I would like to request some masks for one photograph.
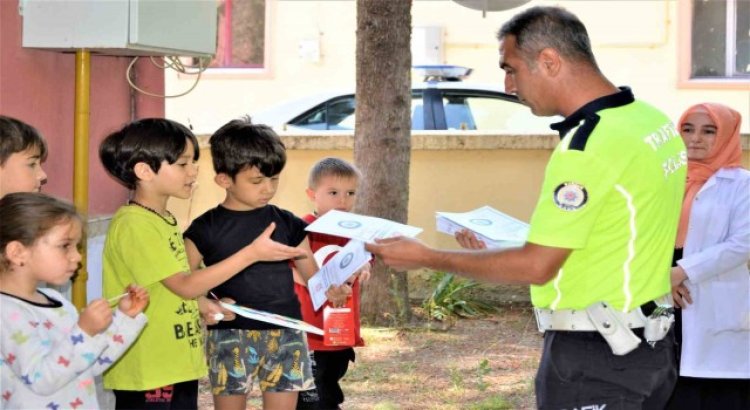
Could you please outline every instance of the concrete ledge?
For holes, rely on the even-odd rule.
[[[466,132],[458,133],[444,133],[436,134],[432,132],[417,131],[412,133],[412,150],[480,150],[503,149],[553,149],[560,139],[555,135],[500,135],[492,133]],[[352,150],[354,146],[353,133],[342,134],[299,135],[291,134],[282,134],[281,137],[288,149],[297,150]]]
[[[111,223],[112,216],[110,215],[108,216],[104,216],[89,218],[87,222],[86,231],[86,237],[91,238],[98,236],[102,236],[106,235],[108,228],[110,221]]]
[[[479,131],[463,131],[459,132],[449,131],[413,131],[412,136],[412,150],[494,150],[498,149],[511,150],[552,150],[560,140],[556,134],[540,135],[499,134]],[[353,150],[354,146],[353,133],[349,131],[331,132],[298,133],[284,132],[279,134],[287,149],[292,150]],[[750,150],[750,134],[742,134],[741,139],[744,152]],[[200,135],[198,137],[201,148],[207,148],[210,135]]]

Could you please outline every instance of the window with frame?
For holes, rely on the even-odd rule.
[[[723,78],[743,80],[750,79],[750,0],[692,0],[692,23],[690,48],[691,56],[690,79],[719,79]]]
[[[265,55],[266,41],[266,0],[220,0],[218,12],[218,23],[217,27],[218,37],[216,55],[210,64],[208,68],[243,68],[258,69],[266,67]]]

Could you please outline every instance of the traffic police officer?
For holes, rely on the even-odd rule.
[[[423,266],[492,282],[531,284],[531,295],[540,329],[545,332],[544,349],[536,381],[537,407],[544,409],[663,409],[676,379],[670,308],[667,296],[670,291],[669,269],[686,177],[686,148],[667,116],[648,104],[635,99],[629,88],[617,88],[600,72],[593,55],[585,26],[572,14],[558,7],[533,7],[515,16],[499,30],[500,66],[505,72],[505,87],[540,116],[563,115],[565,120],[552,126],[563,138],[549,160],[541,193],[531,220],[527,243],[521,248],[507,250],[449,251],[433,249],[414,239],[398,237],[367,246],[391,266],[408,269]],[[457,234],[458,243],[467,248],[484,247],[470,231]]]

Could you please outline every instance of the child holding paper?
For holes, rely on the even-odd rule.
[[[351,317],[349,322],[353,324],[354,336],[352,345],[327,346],[322,336],[308,333],[307,337],[313,369],[316,389],[301,392],[296,409],[336,409],[344,400],[344,395],[339,383],[348,369],[348,363],[355,360],[354,346],[364,346],[364,342],[360,335],[360,280],[366,280],[369,276],[369,264],[349,280],[352,290],[352,294],[345,304]],[[321,160],[314,165],[310,172],[306,193],[314,206],[314,211],[303,218],[306,222],[311,223],[331,209],[348,212],[354,207],[360,174],[356,167],[342,159],[329,157]],[[325,234],[310,232],[308,238],[316,259],[321,266],[349,241],[349,239]],[[295,291],[300,301],[303,318],[306,322],[318,327],[324,328],[324,311],[332,305],[328,303],[317,311],[313,307],[310,294],[304,280],[295,272]]]
[[[104,386],[115,391],[115,409],[187,410],[197,409],[198,382],[207,372],[203,348],[203,337],[198,304],[195,299],[247,266],[265,258],[270,241],[266,235],[247,246],[237,248],[237,252],[218,263],[205,269],[190,271],[181,231],[176,219],[166,208],[169,197],[190,198],[197,174],[198,142],[190,130],[176,122],[158,118],[148,118],[134,121],[106,137],[100,147],[100,158],[106,170],[119,182],[133,191],[132,199],[117,211],[109,226],[103,254],[103,281],[105,297],[117,296],[128,283],[135,283],[149,289],[151,303],[145,311],[150,323],[128,351],[104,375]],[[285,259],[300,254],[295,249],[279,244],[272,244],[286,251]]]
[[[269,204],[278,186],[280,173],[286,162],[285,147],[273,130],[265,125],[254,125],[246,118],[230,121],[211,136],[210,141],[216,183],[226,190],[226,197],[220,205],[195,219],[184,235],[190,267],[195,268],[202,262],[209,266],[217,264],[259,236],[269,235],[276,242],[296,248],[300,254],[293,259],[304,279],[318,271],[305,232],[306,223],[289,212]],[[222,321],[208,326],[207,347],[210,380],[216,409],[243,409],[254,378],[258,379],[263,399],[263,408],[294,410],[299,391],[310,389],[313,385],[306,342],[303,331],[237,316],[233,321]],[[275,253],[269,248],[269,257],[243,269],[235,276],[211,290],[216,298],[230,298],[239,305],[301,320],[300,306],[293,289],[293,279],[288,255]],[[328,295],[344,300],[346,296],[333,293]]]
[[[0,199],[0,311],[2,330],[0,334],[0,383],[2,393],[0,409],[99,409],[94,379],[118,360],[137,338],[147,321],[143,311],[149,300],[148,292],[143,287],[128,285],[126,294],[121,296],[114,312],[111,306],[117,300],[96,299],[80,312],[56,290],[38,287],[43,283],[58,286],[68,283],[77,270],[82,257],[78,250],[82,234],[83,219],[71,204],[39,193],[14,192]]]

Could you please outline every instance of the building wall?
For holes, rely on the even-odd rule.
[[[0,113],[17,118],[34,126],[43,134],[49,145],[49,156],[43,167],[49,176],[43,191],[72,201],[73,185],[73,138],[75,71],[75,54],[22,48],[22,19],[18,11],[18,0],[1,0],[0,5]],[[110,214],[127,199],[127,191],[106,174],[98,160],[98,145],[105,136],[133,118],[164,116],[164,99],[132,94],[125,76],[126,69],[131,60],[127,57],[95,56],[91,57],[89,173],[89,213],[91,217]],[[145,59],[135,65],[139,85],[158,94],[164,91],[164,74]]]
[[[73,191],[73,169],[75,66],[75,54],[22,48],[22,18],[19,14],[19,2],[15,0],[0,0],[0,113],[17,118],[34,126],[43,134],[48,143],[49,155],[43,166],[49,178],[42,191],[72,201]],[[132,119],[148,117],[164,117],[164,99],[144,96],[132,93],[124,75],[131,58],[93,55],[91,59],[89,143],[89,225],[87,230],[88,300],[101,296],[101,256],[108,217],[128,199],[128,191],[110,178],[98,160],[98,146],[105,136]],[[145,58],[135,65],[138,86],[157,94],[164,94],[164,71],[155,67]],[[63,291],[70,291],[66,286]]]
[[[435,211],[462,212],[488,205],[525,221],[529,221],[541,184],[545,165],[551,153],[551,148],[529,149],[514,149],[510,148],[466,150],[453,147],[444,149],[413,149],[411,162],[408,223],[426,229],[419,237],[428,243],[450,248],[456,244],[452,238],[435,231]],[[347,148],[301,146],[287,151],[287,164],[281,175],[279,187],[272,203],[301,216],[314,210],[305,193],[309,171],[315,162],[327,156],[333,156],[353,161],[352,150]],[[198,187],[190,200],[171,199],[169,207],[178,219],[182,227],[186,228],[190,221],[221,202],[226,192],[215,183],[209,147],[203,146],[199,163]]]
[[[356,5],[355,1],[310,1],[304,2],[269,0],[269,29],[269,69],[260,71],[225,71],[209,70],[192,93],[184,97],[167,101],[166,113],[169,118],[192,123],[198,132],[211,133],[228,120],[283,101],[325,90],[355,87]],[[743,114],[743,132],[750,132],[750,80],[727,86],[713,84],[698,88],[679,83],[678,73],[688,62],[684,50],[678,46],[689,22],[685,12],[688,1],[660,0],[627,1],[619,0],[595,1],[560,1],[532,0],[528,5],[562,5],[578,15],[586,25],[601,69],[615,84],[631,86],[637,97],[652,103],[676,120],[685,108],[692,104],[705,101],[720,101],[735,108]],[[481,12],[463,7],[452,1],[414,1],[412,14],[414,26],[439,26],[443,28],[444,59],[446,63],[472,67],[474,71],[468,82],[502,84],[504,74],[498,67],[496,30],[520,9],[488,13],[484,18]],[[318,62],[306,60],[298,51],[301,40],[319,40],[321,56]],[[168,92],[175,93],[189,88],[194,78],[167,74],[166,85]]]

